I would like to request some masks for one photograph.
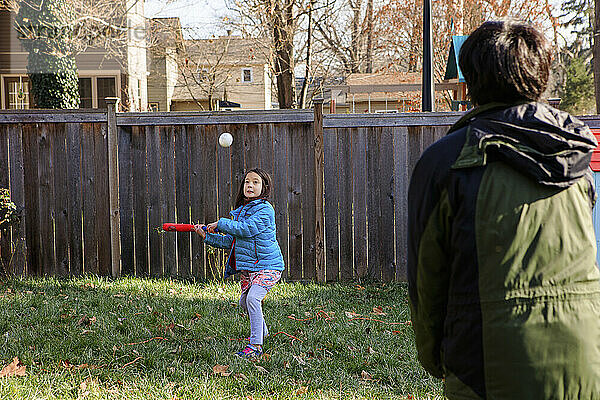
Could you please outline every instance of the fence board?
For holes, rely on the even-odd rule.
[[[145,131],[143,127],[133,127],[131,139],[132,175],[134,224],[135,273],[138,277],[144,277],[149,275],[148,235],[147,210],[147,193],[146,148]]]
[[[76,123],[67,123],[66,128],[67,186],[68,198],[67,211],[68,217],[67,228],[69,255],[69,275],[74,276],[80,276],[83,272],[83,256],[82,215],[83,211],[82,204],[82,188],[81,161],[82,157],[81,148],[81,139],[83,131],[80,124]]]
[[[423,129],[419,125],[414,127],[408,127],[408,164],[407,166],[409,179],[412,175],[412,172],[423,150]]]
[[[145,132],[146,138],[147,160],[148,193],[149,245],[150,276],[158,277],[163,275],[163,252],[160,228],[162,219],[162,196],[161,155],[159,130],[158,126],[148,126]]]
[[[228,217],[233,203],[232,195],[231,174],[231,148],[229,147],[223,148],[219,146],[216,154],[217,170],[217,185],[218,207],[218,217]],[[227,125],[223,127],[223,131],[230,132],[231,127]]]
[[[27,271],[30,276],[41,276],[40,243],[40,239],[39,235],[40,229],[39,220],[37,217],[39,207],[38,190],[39,185],[38,174],[38,151],[37,136],[39,129],[39,124],[23,124],[23,145],[24,169],[25,209],[24,209],[26,224],[27,258]]]
[[[307,171],[302,171],[303,161],[303,154],[304,148],[302,144],[302,133],[299,125],[290,124],[290,152],[288,158],[288,168],[290,172],[289,190],[288,197],[289,239],[288,243],[289,249],[289,261],[290,265],[288,275],[290,280],[298,280],[302,279],[303,262],[302,247],[303,243],[302,220],[302,196],[303,192],[302,181],[302,175]]]
[[[161,188],[162,197],[161,208],[162,221],[158,222],[160,227],[163,222],[172,222],[176,220],[175,217],[176,190],[175,183],[175,154],[174,150],[175,132],[174,127],[162,126],[159,129],[160,139],[162,175]],[[177,271],[176,244],[177,235],[171,233],[161,235],[163,245],[164,267],[164,275],[171,277],[177,277]]]
[[[118,131],[119,188],[120,231],[121,243],[121,275],[135,275],[135,262],[134,229],[133,197],[132,162],[132,127],[120,127]]]
[[[98,256],[98,269],[97,273],[102,276],[111,276],[112,272],[110,221],[110,204],[108,174],[108,147],[107,126],[103,124],[94,124],[94,141],[95,155],[94,160],[95,164],[94,173],[95,171],[96,208],[95,212],[96,226],[95,224]]]
[[[261,124],[259,139],[259,144],[258,142],[260,156],[259,165],[262,169],[266,170],[271,176],[274,180],[273,171],[274,173],[274,132],[275,128],[273,125]]]
[[[8,126],[8,130],[10,171],[10,184],[11,200],[24,214],[25,204],[24,169],[23,153],[22,132],[22,125],[12,124]],[[17,225],[12,228],[12,261],[10,266],[12,275],[21,276],[27,272],[26,267],[27,258],[26,257],[26,231],[25,218],[21,217]]]
[[[368,132],[366,128],[357,128],[355,139],[353,146],[353,157],[352,161],[353,179],[353,192],[352,190],[354,215],[353,221],[354,229],[354,262],[356,274],[358,278],[365,278],[368,272],[367,245],[368,236],[367,231],[367,150],[367,136]]]
[[[324,183],[325,187],[324,191],[325,201],[325,219],[326,277],[326,281],[337,281],[339,278],[339,237],[338,204],[339,198],[338,175],[339,171],[338,144],[338,129],[324,129]]]
[[[395,280],[394,237],[394,226],[393,222],[394,214],[393,189],[394,172],[393,167],[393,129],[387,128],[375,128],[381,137],[379,153],[379,163],[380,203],[379,222],[378,220],[380,242],[379,243],[381,268],[382,270],[382,280],[386,282]]]
[[[394,154],[393,166],[394,170],[394,202],[395,234],[396,274],[396,280],[406,280],[407,250],[407,224],[408,220],[407,207],[407,198],[409,179],[407,166],[408,156],[407,152],[408,140],[408,129],[405,127],[394,128],[393,144]]]
[[[96,202],[94,150],[94,129],[93,124],[82,124],[82,160],[83,202],[83,231],[84,253],[84,273],[89,274],[98,274],[97,242],[95,232],[96,218]]]
[[[53,200],[54,196],[54,189],[52,169],[52,156],[51,143],[55,128],[54,124],[42,124],[40,134],[38,137],[39,154],[38,167],[39,185],[38,189],[39,202],[38,217],[40,225],[39,236],[40,234],[40,242],[41,272],[44,275],[55,275],[54,236],[53,227],[54,213]]]
[[[6,171],[1,173],[0,174],[0,188],[10,189],[9,180],[9,152],[8,125],[0,125],[0,171]],[[7,229],[0,233],[0,275],[10,273],[10,261],[12,253],[11,245],[12,239],[11,229]]]
[[[55,241],[56,275],[63,277],[68,275],[69,271],[68,227],[68,198],[70,194],[65,190],[68,186],[68,164],[66,148],[66,132],[67,128],[65,124],[57,124],[52,138],[51,147],[53,152],[54,186],[55,233]]]
[[[192,222],[209,223],[215,222],[206,220],[204,215],[205,209],[204,202],[208,195],[207,188],[203,185],[204,167],[203,157],[205,154],[203,151],[203,144],[204,126],[194,126],[188,131],[190,142],[190,152],[191,156],[190,165],[190,196],[191,216]],[[203,243],[196,238],[192,237],[192,276],[197,279],[205,279],[204,247]]]
[[[352,219],[352,188],[353,182],[352,159],[352,138],[355,132],[354,128],[342,128],[338,130],[338,148],[339,170],[338,188],[339,196],[339,220],[340,264],[340,279],[347,281],[354,278],[353,257],[354,259],[353,244]]]
[[[439,140],[441,139],[447,134],[450,127],[451,126],[435,126],[434,128],[433,126],[434,132],[434,142]]]
[[[379,224],[381,220],[380,198],[381,194],[380,187],[381,185],[380,178],[378,157],[380,149],[381,132],[378,130],[371,130],[368,135],[367,140],[367,205],[368,227],[368,270],[367,274],[369,278],[379,280],[381,277],[380,241],[384,238],[380,238]]]
[[[290,268],[288,242],[289,238],[288,223],[288,210],[287,206],[288,194],[288,178],[289,178],[287,157],[289,152],[290,142],[288,125],[284,124],[279,124],[275,130],[274,135],[274,139],[273,184],[273,199],[275,211],[275,221],[276,225],[277,239],[281,249],[286,269],[282,273],[283,280],[288,278]]]
[[[302,244],[303,248],[303,278],[307,280],[316,280],[316,274],[315,221],[316,204],[314,195],[315,175],[314,150],[314,127],[310,124],[305,124],[301,127],[302,133],[302,142],[304,146],[302,153],[303,174],[302,189],[302,226],[303,240]]]
[[[205,202],[203,202],[204,210],[204,221],[211,223],[218,220],[217,209],[217,161],[215,157],[217,151],[219,131],[215,127],[205,126],[203,129],[201,158],[203,175],[202,182]],[[211,280],[216,278],[219,274],[220,265],[216,257],[217,253],[213,253],[209,261],[207,252],[205,264],[205,278]]]
[[[175,174],[176,196],[176,221],[180,223],[187,223],[191,222],[190,207],[189,150],[189,144],[186,126],[175,126]],[[188,279],[191,275],[191,235],[185,233],[177,234],[177,252],[177,276]]]
[[[245,163],[246,171],[250,169],[259,167],[260,165],[261,156],[259,144],[259,136],[262,130],[262,126],[258,124],[248,124],[245,131],[244,140],[244,147]]]
[[[232,187],[232,193],[233,199],[232,204],[234,204],[237,194],[245,176],[246,167],[245,160],[245,143],[244,145],[245,137],[246,125],[239,125],[232,128],[230,133],[233,135],[234,139],[233,143],[230,147],[231,151]],[[234,209],[235,205],[233,205]]]

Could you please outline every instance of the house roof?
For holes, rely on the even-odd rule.
[[[190,62],[200,65],[208,65],[212,66],[217,64],[242,66],[261,65],[268,63],[269,57],[269,46],[264,40],[252,38],[243,38],[239,36],[228,35],[217,38],[186,40],[184,42],[184,57],[189,58]]]
[[[458,79],[459,82],[465,82],[465,80],[461,70],[460,69],[458,60],[460,49],[465,41],[468,37],[468,35],[453,35],[449,52],[444,79],[445,80],[454,79]]]

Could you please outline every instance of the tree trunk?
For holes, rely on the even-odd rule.
[[[275,69],[279,107],[281,109],[288,109],[294,107],[294,90],[293,55],[293,37],[291,33],[293,26],[293,3],[286,1],[281,8],[280,1],[276,1],[273,24],[275,56]]]
[[[373,0],[367,0],[367,28],[366,63],[366,73],[373,73],[373,57],[372,53],[373,45]]]
[[[310,75],[311,47],[312,31],[312,11],[314,0],[311,0],[309,7],[308,18],[307,42],[306,65],[304,80],[301,91],[300,96],[300,101],[299,108],[303,109],[307,107],[306,100],[308,87]]]
[[[600,36],[600,0],[595,0],[595,14],[593,30],[594,34],[593,37],[593,64],[594,86],[596,102],[596,113],[600,112]]]

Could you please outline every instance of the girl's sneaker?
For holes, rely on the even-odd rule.
[[[249,344],[241,351],[235,354],[238,356],[242,358],[251,359],[256,359],[260,357],[263,353],[262,353],[261,349]]]

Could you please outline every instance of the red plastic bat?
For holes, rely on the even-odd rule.
[[[162,227],[164,231],[173,232],[193,232],[194,230],[194,226],[193,224],[171,223],[164,223]]]
[[[171,223],[164,223],[162,227],[164,231],[171,232],[193,232],[194,230],[194,226],[193,224]],[[204,225],[202,230],[207,231],[206,225],[205,227]],[[218,232],[218,230],[215,231]]]

